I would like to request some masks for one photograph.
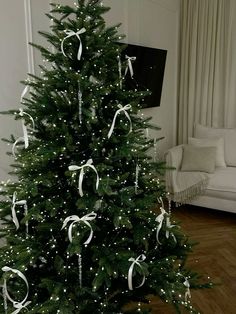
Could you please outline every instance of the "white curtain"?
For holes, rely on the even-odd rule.
[[[195,121],[207,126],[220,127],[236,127],[236,0],[181,0],[180,21],[180,45],[179,80],[177,135],[177,139],[178,143],[186,143],[189,136],[193,136],[193,128]]]

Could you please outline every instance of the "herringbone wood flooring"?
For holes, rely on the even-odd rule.
[[[184,205],[173,210],[173,215],[174,219],[181,222],[182,228],[185,232],[193,240],[200,243],[194,247],[194,252],[189,258],[188,265],[193,269],[211,278],[213,282],[217,282],[221,284],[211,289],[207,289],[191,291],[193,303],[200,313],[207,314],[236,314],[236,214],[234,214],[203,208]],[[175,313],[172,309],[153,298],[152,303],[152,314],[170,314]]]

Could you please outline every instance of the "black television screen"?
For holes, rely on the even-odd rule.
[[[128,44],[124,51],[122,53],[122,59],[124,59],[126,55],[130,57],[136,57],[136,61],[132,61],[132,63],[134,74],[132,79],[128,70],[127,74],[125,78],[125,83],[127,88],[140,90],[144,90],[148,89],[153,93],[149,96],[145,97],[145,103],[144,108],[151,107],[160,106],[163,82],[165,67],[167,52],[167,50],[145,47],[137,45]]]

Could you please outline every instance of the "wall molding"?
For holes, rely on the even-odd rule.
[[[125,36],[126,34],[125,41],[126,42],[128,43],[129,41],[129,8],[128,1],[125,1],[124,4],[124,8],[123,6],[124,12],[123,10],[124,14],[124,23],[123,21]]]
[[[52,5],[50,0],[49,1],[49,12],[51,12],[51,11],[54,7]],[[50,19],[50,26],[53,26],[54,24],[53,20]],[[55,15],[51,13],[53,17]]]
[[[50,31],[52,35],[53,33],[53,32],[51,28],[55,24],[53,20],[50,19],[50,23],[49,25],[50,27]],[[51,12],[51,11],[54,7],[52,5],[50,0],[49,1],[49,12]],[[51,49],[52,53],[55,53],[56,52],[56,48],[52,45],[51,44]],[[54,14],[52,13],[51,14],[54,18]]]
[[[33,32],[32,17],[31,4],[31,0],[24,0],[24,7],[25,21],[26,41],[27,58],[28,66],[28,73],[35,74],[35,70],[34,53],[33,48],[30,44],[29,46],[29,42],[33,42]]]

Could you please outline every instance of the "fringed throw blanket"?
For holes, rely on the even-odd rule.
[[[182,154],[183,146],[178,146],[173,149],[169,150],[166,156],[167,167],[174,167],[175,169],[166,171],[166,189],[169,194],[169,198],[173,201],[180,203],[185,203],[191,200],[200,195],[204,194],[209,181],[209,176],[207,173],[199,172],[184,172],[178,171],[180,167],[182,158]]]

